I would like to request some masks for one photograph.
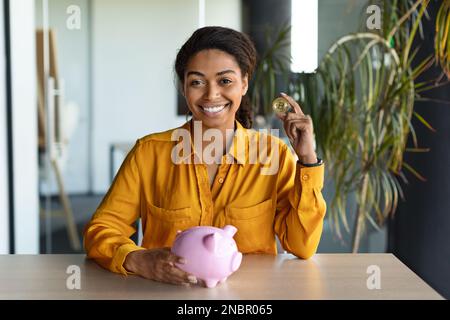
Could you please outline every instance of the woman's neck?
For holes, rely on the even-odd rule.
[[[215,129],[221,131],[221,135],[223,149],[222,150],[222,154],[217,156],[216,160],[220,159],[223,155],[227,153],[227,151],[231,145],[233,137],[235,133],[236,127],[234,120],[231,125],[226,126],[222,127],[207,127],[202,122],[202,129],[201,133],[202,137],[197,137],[193,136],[194,141],[202,141],[202,152],[206,147],[212,143],[214,143],[214,139],[211,141],[204,141],[203,137],[206,131],[210,129]],[[194,134],[194,135],[199,133],[194,130],[191,130]],[[193,125],[194,118],[190,125]]]

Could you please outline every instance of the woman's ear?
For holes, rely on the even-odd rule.
[[[243,88],[242,95],[243,96],[247,93],[248,89],[248,74],[246,74],[243,78],[242,80],[243,84]]]
[[[185,91],[184,82],[179,81],[178,84],[179,91],[181,95],[185,98],[186,98]]]

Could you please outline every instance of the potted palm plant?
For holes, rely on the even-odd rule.
[[[342,226],[348,232],[353,221],[352,252],[358,252],[368,222],[378,231],[389,216],[394,214],[399,200],[403,195],[400,180],[406,180],[405,171],[409,171],[420,180],[426,179],[402,158],[405,152],[427,152],[426,148],[419,146],[412,122],[413,116],[432,131],[432,126],[414,108],[414,102],[421,99],[421,93],[434,87],[447,84],[449,75],[450,0],[443,0],[436,20],[436,53],[419,62],[414,61],[418,47],[413,50],[413,41],[421,29],[421,20],[426,17],[429,0],[418,0],[413,3],[408,0],[376,1],[382,5],[383,19],[383,28],[377,32],[361,32],[344,36],[332,45],[320,63],[315,74],[293,74],[286,70],[286,60],[277,56],[277,49],[288,41],[286,33],[280,32],[261,61],[255,80],[252,93],[254,105],[264,105],[267,118],[270,114],[270,101],[275,95],[275,75],[281,73],[289,74],[288,92],[298,100],[304,109],[313,119],[318,150],[326,162],[326,178],[333,181],[332,195],[328,202],[328,219],[337,236],[342,237]],[[444,73],[437,79],[420,82],[414,81],[428,68],[439,61]],[[357,202],[354,214],[347,214],[347,204],[353,196]],[[407,148],[407,141],[410,136],[413,142],[413,148]]]

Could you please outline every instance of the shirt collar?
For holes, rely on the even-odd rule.
[[[235,120],[235,129],[233,137],[232,143],[227,153],[223,157],[221,162],[226,163],[226,157],[231,157],[235,159],[238,164],[243,165],[247,162],[249,137],[248,129],[244,128],[241,123],[237,120]],[[193,138],[194,138],[192,131],[193,120],[191,119],[181,126],[180,128],[188,131],[189,133],[191,148],[190,147],[191,152],[185,155],[182,160],[184,163],[189,157],[193,162],[194,158],[192,157],[197,157],[197,159],[201,159],[195,149],[194,144]]]

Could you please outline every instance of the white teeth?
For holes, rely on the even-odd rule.
[[[203,107],[203,108],[206,112],[215,113],[222,111],[225,107],[225,105],[220,105],[222,106],[215,106],[207,107]]]

